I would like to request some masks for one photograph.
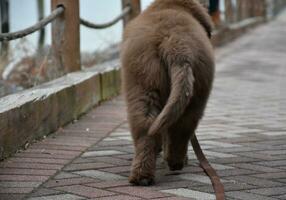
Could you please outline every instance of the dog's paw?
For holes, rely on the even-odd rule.
[[[154,178],[148,177],[150,178],[142,177],[134,177],[130,176],[129,178],[129,182],[134,185],[139,186],[150,186],[155,184]]]
[[[186,166],[188,165],[188,156],[184,156],[186,157],[182,160],[168,160],[167,158],[167,161],[170,171],[174,171],[181,170]]]
[[[182,170],[184,167],[184,162],[182,162],[172,163],[168,162],[169,169],[172,171]]]

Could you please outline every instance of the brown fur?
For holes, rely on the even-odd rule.
[[[129,122],[135,146],[135,155],[129,180],[132,184],[141,185],[149,185],[154,182],[156,158],[157,153],[163,148],[165,158],[171,170],[178,170],[182,169],[187,158],[187,152],[189,139],[194,132],[203,114],[212,86],[214,71],[213,50],[209,38],[212,27],[211,21],[206,11],[196,0],[156,0],[153,4],[127,26],[124,35],[124,40],[121,53],[123,86],[127,103]]]

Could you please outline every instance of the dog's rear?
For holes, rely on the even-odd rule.
[[[189,139],[196,129],[199,120],[202,116],[212,85],[214,70],[212,47],[209,41],[211,30],[211,22],[204,8],[195,0],[156,0],[148,9],[128,25],[124,34],[124,40],[121,53],[123,86],[127,100],[128,116],[135,147],[135,156],[133,162],[130,182],[141,185],[149,185],[153,183],[155,171],[156,155],[163,145],[164,157],[167,161],[171,170],[177,170],[182,168],[186,159],[187,148]]]

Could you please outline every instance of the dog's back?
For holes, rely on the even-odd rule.
[[[125,30],[121,53],[123,86],[126,96],[130,126],[138,156],[142,145],[147,146],[152,143],[145,141],[145,136],[160,134],[164,132],[172,132],[171,129],[181,122],[191,113],[195,116],[193,121],[197,121],[201,117],[211,89],[213,79],[214,69],[212,47],[208,38],[211,30],[211,22],[207,14],[197,1],[193,0],[157,0],[145,11],[128,25]],[[133,174],[130,181],[139,184],[142,177],[151,176],[152,170],[144,170],[140,169],[140,174],[138,175],[141,162],[143,158],[136,158],[133,163]],[[155,146],[161,145],[157,140]],[[149,175],[142,175],[145,171]],[[167,149],[165,154],[170,154]]]

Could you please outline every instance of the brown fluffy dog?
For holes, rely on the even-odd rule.
[[[213,50],[209,38],[212,27],[212,23],[206,10],[195,0],[154,0],[156,1],[138,17],[128,24],[125,31],[121,55],[123,71],[122,75],[128,110],[128,117],[135,148],[135,155],[129,180],[132,184],[141,185],[151,185],[154,181],[156,160],[156,156],[163,146],[164,158],[168,163],[170,170],[178,170],[182,169],[187,158],[188,143],[202,116],[211,90],[214,74],[214,67]]]

